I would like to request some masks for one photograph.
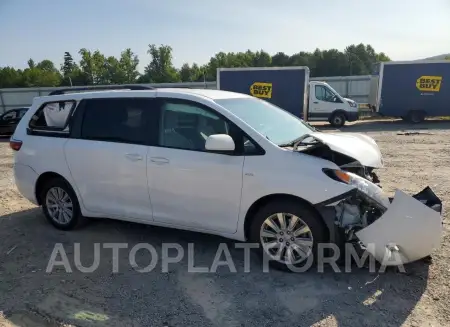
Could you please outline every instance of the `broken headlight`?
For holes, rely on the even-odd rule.
[[[324,169],[325,174],[333,179],[346,184],[353,186],[366,196],[372,200],[386,208],[388,207],[390,203],[388,197],[383,193],[382,189],[373,183],[362,177],[353,173],[347,172],[342,170]]]

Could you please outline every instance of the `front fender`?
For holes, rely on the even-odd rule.
[[[329,177],[323,172],[322,168],[336,169],[340,168],[332,162],[300,153],[286,151],[285,156],[277,156],[274,160],[273,165],[268,165],[260,160],[257,156],[250,156],[245,158],[238,231],[242,231],[245,218],[252,205],[262,198],[272,195],[276,195],[283,194],[297,197],[302,199],[314,206],[328,202],[347,194],[355,189],[354,187],[346,184],[335,181]],[[281,161],[284,165],[278,165]]]

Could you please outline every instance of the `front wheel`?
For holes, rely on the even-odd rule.
[[[283,201],[270,202],[258,211],[253,220],[250,230],[250,241],[260,245],[260,254],[268,256],[269,262],[271,266],[277,269],[296,271],[292,268],[300,268],[307,267],[303,270],[308,270],[318,260],[318,245],[326,241],[327,237],[326,229],[320,217],[310,208],[306,205],[293,201],[287,200]]]
[[[340,112],[333,113],[329,120],[330,124],[334,127],[338,128],[342,127],[345,123],[346,122],[346,118],[344,114]]]

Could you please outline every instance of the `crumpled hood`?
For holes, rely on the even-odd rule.
[[[355,159],[363,165],[363,166],[375,168],[383,168],[383,163],[382,156],[378,146],[372,138],[366,135],[357,133],[330,133],[315,132],[307,134],[330,147],[334,151],[341,153]]]

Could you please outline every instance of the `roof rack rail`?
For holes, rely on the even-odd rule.
[[[92,91],[115,90],[154,90],[155,88],[150,86],[138,85],[109,85],[107,86],[95,86],[73,87],[69,87],[56,90],[53,91],[48,94],[49,96],[56,95],[60,95],[65,94],[69,92],[86,91]]]

